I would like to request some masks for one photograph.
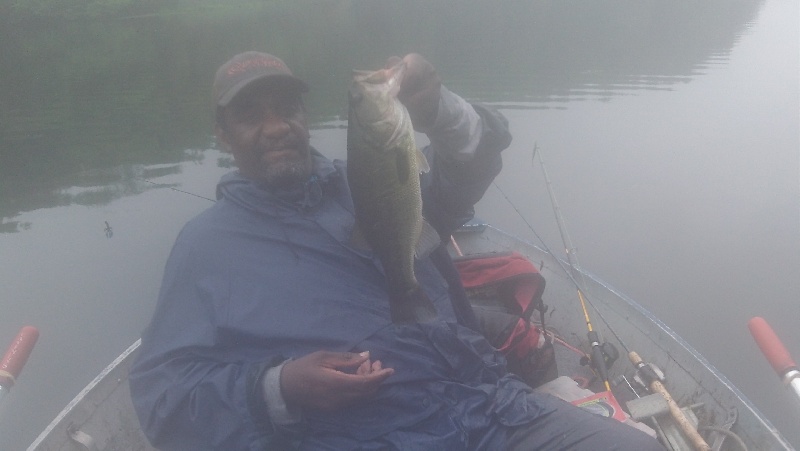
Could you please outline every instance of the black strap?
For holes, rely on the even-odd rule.
[[[451,302],[458,323],[475,331],[480,333],[478,322],[461,281],[461,277],[450,256],[445,245],[441,245],[431,253],[430,257],[435,266],[445,280],[448,284]]]

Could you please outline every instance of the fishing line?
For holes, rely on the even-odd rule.
[[[558,257],[550,250],[546,244],[509,198],[497,184],[493,182],[501,194],[520,216],[548,253],[553,256],[558,264],[576,287],[580,298],[589,330],[589,340],[592,346],[592,358],[595,362],[596,369],[603,381],[607,391],[613,397],[610,386],[604,352],[597,336],[592,330],[585,304],[591,305],[602,321],[628,354],[629,359],[641,376],[648,381],[645,385],[649,387],[651,391],[660,393],[666,401],[671,415],[677,423],[680,429],[690,441],[695,449],[702,450],[710,450],[709,446],[698,432],[698,428],[693,427],[680,408],[664,386],[661,380],[650,365],[643,362],[641,358],[626,345],[603,315],[585,295],[585,291]],[[556,216],[562,238],[564,241],[565,236],[559,210],[555,201],[555,197],[540,153],[539,158]],[[566,240],[563,245],[567,248],[568,261],[573,272],[577,270],[569,258],[570,250]],[[534,145],[534,157],[538,149]],[[578,271],[584,281],[582,271]]]
[[[556,221],[558,226],[558,230],[560,235],[569,266],[575,271],[576,267],[580,268],[577,255],[566,228],[560,208],[555,196],[550,179],[540,152],[538,152],[538,145],[535,143],[531,159],[533,165],[533,159],[538,155],[540,166],[542,170]],[[578,293],[582,308],[589,332],[593,332],[593,329],[588,312],[586,308],[586,297],[583,295],[586,290],[586,283],[583,271],[578,272],[581,281]]]
[[[607,391],[611,392],[611,388],[608,375],[608,368],[618,356],[614,349],[613,356],[609,356],[608,346],[600,341],[599,335],[594,329],[586,306],[587,301],[584,295],[586,285],[583,272],[579,271],[582,284],[577,290],[578,295],[588,330],[587,337],[590,343],[591,353],[590,361],[594,362],[596,369],[603,381]],[[546,183],[547,190],[549,195],[560,234],[570,267],[574,273],[577,268],[573,259],[573,246],[566,231],[566,227],[563,222],[563,216],[556,200],[555,195],[540,152],[538,152],[539,161]],[[596,308],[595,309],[618,340],[620,339]],[[532,158],[537,155],[538,147],[535,143]]]
[[[602,344],[599,337],[592,324],[586,304],[591,305],[594,310],[608,329],[629,355],[630,350],[624,340],[620,337],[600,310],[590,301],[585,289],[586,283],[583,272],[576,269],[572,256],[572,250],[560,210],[540,152],[539,159],[547,184],[548,191],[563,245],[567,254],[567,258],[571,271],[566,268],[561,260],[556,256],[556,262],[570,279],[577,290],[588,332],[588,337],[592,352],[592,361],[607,390],[612,391],[608,375],[608,368],[619,355],[610,344]],[[492,182],[500,193],[512,207],[549,254],[555,257],[555,255],[530,223],[496,182]],[[582,283],[577,282],[574,275],[576,271],[580,274]],[[538,146],[534,145],[532,159],[537,155]]]
[[[529,229],[539,241],[546,252],[554,257],[557,263],[565,274],[566,274],[578,291],[579,293],[583,294],[585,300],[594,310],[598,315],[598,316],[608,328],[627,352],[629,349],[616,333],[602,314],[594,305],[586,295],[579,283],[565,265],[547,245],[528,221],[522,214],[496,182],[493,182],[493,184],[505,199],[520,217]]]
[[[174,191],[190,195],[213,202],[216,202],[216,200],[193,193],[175,188],[166,184],[162,184],[151,181],[143,178],[138,178],[143,181],[151,184],[158,187],[165,187],[170,189]]]

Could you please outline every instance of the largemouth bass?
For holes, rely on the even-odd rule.
[[[436,318],[436,308],[422,290],[414,274],[415,255],[421,257],[440,244],[440,238],[433,228],[423,220],[419,174],[429,170],[427,161],[416,145],[409,113],[396,97],[406,65],[401,63],[391,68],[371,72],[355,71],[349,91],[349,108],[347,142],[347,174],[355,209],[356,223],[353,242],[365,242],[380,259],[387,281],[392,321],[396,323],[421,322]]]

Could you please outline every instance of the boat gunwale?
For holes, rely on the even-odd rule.
[[[753,419],[759,422],[765,431],[769,431],[772,437],[786,449],[793,450],[794,448],[764,414],[751,402],[748,397],[695,348],[670,327],[634,299],[618,290],[595,274],[581,267],[576,267],[571,269],[590,279],[592,283],[605,290],[614,297],[624,302],[626,306],[631,308],[644,319],[653,324],[679,348],[693,357],[685,362],[678,358],[673,357],[672,352],[657,344],[662,349],[668,354],[668,359],[677,366],[681,368],[704,391],[722,407],[722,402],[716,398],[720,395],[727,395],[733,399],[750,413]],[[566,279],[570,278],[562,273],[564,269],[570,270],[568,262],[549,251],[525,239],[501,229],[491,224],[485,224],[485,228],[480,232],[464,231],[465,234],[476,233],[497,244],[509,249],[513,249],[517,246],[524,246],[555,260],[559,260],[561,264],[549,269],[555,274],[561,273]],[[714,384],[704,383],[705,378],[699,377],[698,373],[691,366],[701,369],[713,378],[718,383]],[[607,299],[602,298],[602,302],[613,311]],[[500,243],[494,238],[500,238],[509,243]],[[642,328],[637,327],[642,334],[649,335]],[[727,393],[718,391],[720,386],[724,387]],[[491,233],[491,237],[486,233],[487,229]],[[592,308],[597,309],[593,303]]]
[[[129,359],[139,347],[141,343],[141,339],[137,339],[108,365],[89,383],[71,400],[45,428],[29,446],[27,451],[33,451],[48,440],[52,440],[51,434],[58,429],[62,429],[67,432],[74,424],[75,420],[68,418],[84,400],[88,399],[91,394],[103,389],[108,390],[108,382],[109,376],[120,370],[124,363],[130,363]],[[122,383],[127,383],[127,370],[118,381],[118,385]],[[109,390],[109,393],[113,392],[116,388]],[[63,424],[68,420],[71,424]]]

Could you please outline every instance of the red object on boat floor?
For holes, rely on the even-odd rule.
[[[32,326],[24,326],[17,335],[6,352],[0,364],[0,386],[8,389],[13,386],[22,369],[31,353],[34,346],[39,336],[39,330]]]
[[[627,418],[623,410],[620,406],[613,394],[609,391],[603,391],[571,402],[572,404],[583,408],[599,415],[615,419],[619,421],[624,422]]]
[[[769,324],[762,317],[755,317],[748,321],[748,327],[752,335],[762,352],[778,375],[782,377],[789,371],[798,369],[797,365],[781,341],[777,336]]]

